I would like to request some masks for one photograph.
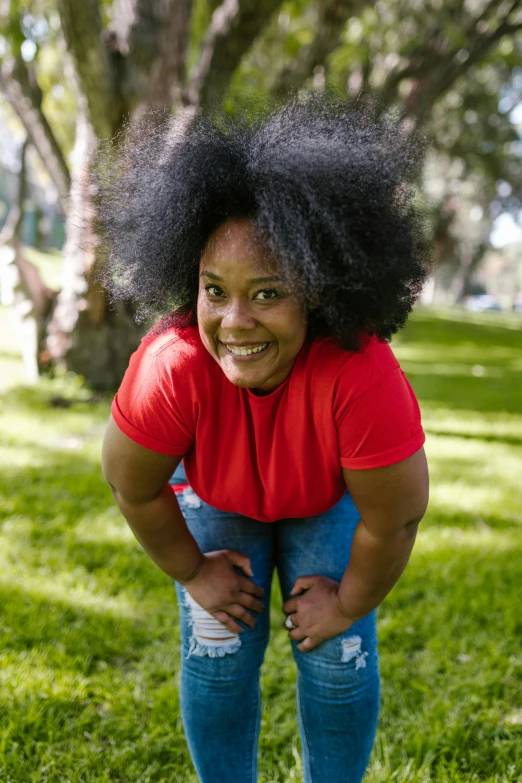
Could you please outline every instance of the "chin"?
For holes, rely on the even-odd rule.
[[[229,381],[235,385],[242,388],[256,388],[260,386],[264,381],[253,380],[242,378],[233,377],[227,376]]]

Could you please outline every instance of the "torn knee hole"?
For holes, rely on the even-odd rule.
[[[345,663],[349,662],[355,659],[355,670],[366,667],[366,659],[368,656],[368,652],[364,652],[361,650],[362,644],[362,638],[359,636],[353,636],[342,640],[342,656],[341,661]]]
[[[220,657],[237,652],[242,643],[238,634],[234,634],[212,615],[200,606],[185,590],[185,604],[189,611],[189,620],[192,632],[189,651],[186,657],[188,658],[192,655],[212,657]]]

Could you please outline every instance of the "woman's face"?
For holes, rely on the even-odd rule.
[[[228,379],[235,385],[267,392],[281,384],[289,374],[306,337],[307,321],[304,301],[284,283],[273,260],[255,237],[252,221],[246,220],[228,220],[220,226],[211,237],[201,257],[197,315],[200,334],[204,345],[218,363]]]

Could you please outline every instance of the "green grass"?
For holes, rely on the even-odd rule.
[[[76,379],[65,376],[31,389],[17,387],[23,377],[20,362],[6,328],[6,313],[0,309],[0,464],[0,783],[196,783],[182,733],[177,692],[179,649],[174,591],[169,581],[143,554],[115,507],[100,474],[99,451],[110,400],[93,404]],[[487,783],[522,782],[522,652],[521,648],[522,518],[520,487],[522,480],[521,318],[507,315],[417,311],[406,331],[395,342],[395,349],[419,397],[424,416],[432,481],[432,500],[407,571],[379,611],[383,698],[379,733],[365,783]],[[301,781],[293,687],[295,672],[281,618],[279,592],[274,589],[272,637],[263,671],[264,709],[260,756],[260,780],[266,783]],[[68,397],[73,404],[67,410],[51,406],[53,396]]]

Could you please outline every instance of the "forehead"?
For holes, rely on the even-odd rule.
[[[219,274],[242,270],[249,273],[253,271],[274,274],[278,272],[276,261],[261,240],[255,229],[253,221],[245,219],[246,220],[230,220],[220,226],[211,236],[205,248],[201,258],[200,268],[219,273]]]

